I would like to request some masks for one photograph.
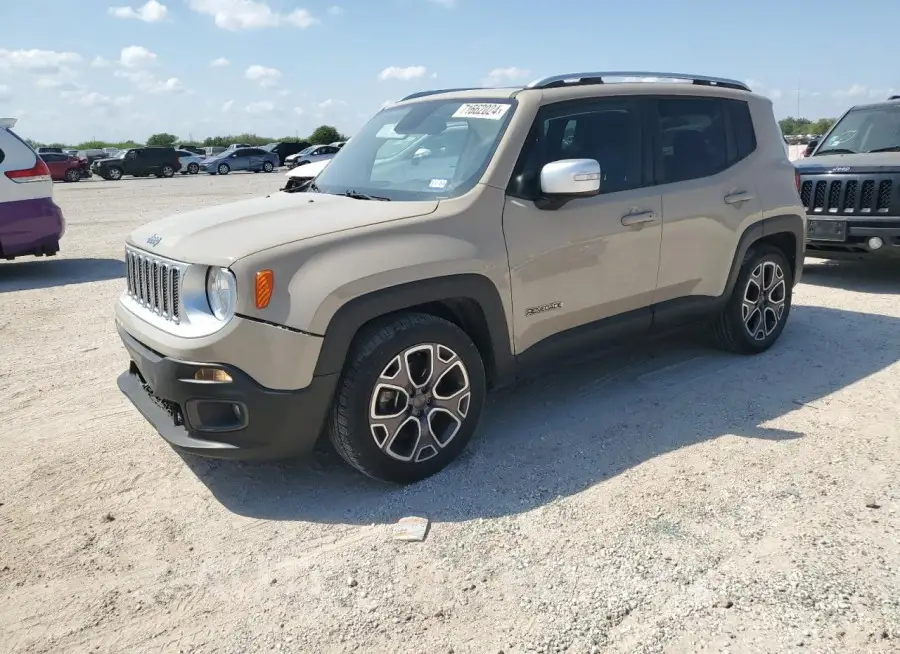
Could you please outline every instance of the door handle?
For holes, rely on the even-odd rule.
[[[620,219],[623,226],[631,226],[654,222],[657,220],[657,214],[653,211],[643,211],[645,212],[628,213]]]
[[[749,193],[740,191],[742,192],[737,192],[726,195],[724,199],[725,203],[731,205],[740,203],[746,201],[752,200],[753,196]]]

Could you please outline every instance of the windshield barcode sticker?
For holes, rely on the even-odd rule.
[[[463,103],[452,116],[454,118],[479,118],[493,120],[501,120],[510,107],[510,104],[490,103]]]

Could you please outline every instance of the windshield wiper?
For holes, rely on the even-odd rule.
[[[390,198],[383,197],[364,194],[348,189],[343,195],[350,198],[362,200],[390,201]]]
[[[840,148],[832,148],[830,149],[820,150],[816,152],[813,156],[818,156],[824,154],[856,154],[856,152],[848,149]]]
[[[888,147],[873,149],[868,151],[869,153],[890,152],[895,152],[900,151],[900,145],[896,145]]]

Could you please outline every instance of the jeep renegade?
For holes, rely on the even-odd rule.
[[[807,255],[827,259],[865,259],[900,258],[900,99],[896,97],[884,102],[855,106],[845,113],[818,144],[809,157],[795,163],[800,174],[802,201],[808,216],[807,227]]]
[[[181,214],[135,229],[126,243],[127,287],[116,307],[117,327],[131,360],[118,386],[170,444],[188,453],[229,458],[282,458],[310,451],[323,432],[346,461],[373,478],[407,484],[436,473],[456,457],[473,436],[488,390],[511,382],[528,367],[626,335],[648,334],[682,322],[709,321],[722,348],[747,355],[765,351],[779,338],[789,316],[793,286],[801,276],[806,218],[770,101],[736,81],[688,75],[616,72],[568,74],[538,80],[523,88],[446,90],[416,93],[378,112],[306,188]]]

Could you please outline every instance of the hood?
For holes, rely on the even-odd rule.
[[[127,241],[135,247],[179,261],[227,267],[240,258],[275,246],[369,225],[430,214],[436,210],[439,201],[395,202],[360,200],[328,194],[276,192],[271,195],[182,213],[144,225],[131,233]]]
[[[839,154],[816,156],[797,160],[793,162],[800,173],[808,173],[812,174],[836,172],[841,173],[865,173],[900,172],[900,152],[887,152],[883,153],[871,153]]]
[[[93,164],[108,164],[114,162],[119,162],[123,160],[113,157],[106,157],[104,158],[99,158],[94,160]]]
[[[294,168],[287,172],[285,176],[289,178],[309,178],[317,176],[330,162],[330,159],[325,159]]]

